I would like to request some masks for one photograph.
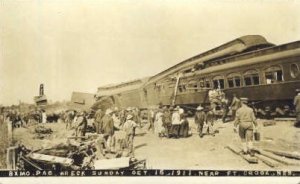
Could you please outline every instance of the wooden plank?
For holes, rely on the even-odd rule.
[[[36,153],[31,153],[29,156],[30,158],[35,160],[51,162],[56,163],[60,163],[64,165],[69,165],[73,164],[73,159],[62,157],[60,157],[48,155]]]
[[[296,118],[274,118],[275,121],[296,121]]]
[[[271,167],[277,167],[281,164],[280,163],[263,155],[257,154],[255,154],[255,158],[256,157],[260,160],[266,164]]]
[[[298,152],[291,152],[278,150],[268,149],[263,149],[266,151],[271,152],[275,154],[280,156],[284,156],[290,158],[298,159],[299,161],[300,157],[300,153]]]
[[[29,164],[39,170],[41,170],[43,169],[34,163],[28,160],[28,159],[21,155],[20,158],[22,159]]]
[[[256,157],[252,157],[249,155],[245,155],[242,153],[242,149],[239,148],[239,147],[232,145],[228,145],[227,148],[234,152],[236,154],[240,156],[249,163],[258,163],[258,159]]]
[[[265,121],[264,123],[263,121],[263,126],[266,127],[267,126],[271,126],[276,125],[276,122],[274,121]]]
[[[291,165],[300,166],[300,162],[296,160],[291,160],[284,157],[278,156],[272,153],[259,149],[254,149],[260,153],[260,154],[272,159],[287,165]]]
[[[16,169],[16,149],[19,147],[14,146],[12,147],[7,148],[6,162],[7,168],[7,169],[14,170]]]

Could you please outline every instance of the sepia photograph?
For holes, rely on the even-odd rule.
[[[154,176],[165,177],[188,176],[209,177],[225,176],[238,177],[300,177],[300,1],[280,0],[271,1],[255,0],[251,1],[235,0],[163,0],[0,0],[0,177],[78,177]]]

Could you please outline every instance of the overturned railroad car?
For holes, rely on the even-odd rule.
[[[258,35],[247,35],[239,38],[211,50],[198,55],[184,61],[160,73],[149,78],[133,91],[131,90],[132,100],[122,104],[122,106],[130,106],[145,107],[159,104],[170,105],[195,106],[199,104],[204,104],[209,103],[208,98],[208,94],[209,90],[216,89],[222,90],[230,101],[234,93],[240,97],[248,97],[253,107],[264,114],[267,111],[271,112],[276,112],[280,114],[289,113],[293,106],[292,102],[295,95],[295,90],[300,87],[300,41],[298,41],[277,46],[266,41],[266,39]],[[125,90],[119,93],[120,96],[129,92]]]

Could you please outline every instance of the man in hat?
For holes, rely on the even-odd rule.
[[[297,94],[294,98],[294,103],[296,114],[296,120],[295,125],[297,128],[300,124],[300,89],[297,89],[296,92]]]
[[[204,108],[200,105],[199,105],[196,110],[195,117],[195,123],[197,126],[197,130],[199,134],[200,137],[203,137],[202,130],[203,132],[203,128],[205,117]]]
[[[78,134],[77,135],[79,134],[79,136],[85,136],[86,131],[87,127],[87,124],[86,113],[84,110],[83,112],[79,113],[79,115],[77,119],[77,130]]]
[[[166,107],[164,107],[163,112],[164,110],[163,115],[163,125],[165,129],[165,134],[168,138],[170,136],[170,132],[172,124],[172,117],[170,109]]]
[[[237,132],[237,127],[239,124],[239,135],[241,139],[242,143],[243,152],[244,154],[248,154],[248,153],[252,156],[254,156],[253,147],[253,136],[254,128],[258,127],[257,126],[256,118],[254,112],[252,108],[248,107],[247,102],[248,104],[248,98],[242,98],[240,99],[242,103],[240,108],[236,111],[236,115],[234,125],[234,131]]]
[[[180,108],[178,105],[174,110],[173,114],[172,115],[172,122],[171,135],[176,138],[178,138],[179,134],[179,132],[181,121],[180,114],[179,112]]]
[[[129,114],[126,119],[126,121],[123,126],[123,130],[125,131],[126,135],[126,144],[129,150],[129,153],[132,154],[133,154],[133,141],[135,133],[135,130],[134,130],[137,126],[137,125],[133,120],[133,115]]]
[[[154,110],[149,108],[148,110],[147,117],[149,125],[148,130],[149,132],[151,129],[152,133],[154,130],[154,126],[155,114]]]
[[[213,126],[216,118],[215,116],[214,109],[213,110],[212,106],[208,105],[209,106],[205,106],[204,111],[204,122],[202,130],[202,135],[199,137],[201,138],[206,134],[210,135],[215,136],[215,131]]]
[[[104,112],[100,109],[98,109],[95,114],[94,118],[95,118],[96,129],[96,133],[99,134],[101,133],[101,121],[104,115]]]
[[[237,109],[241,106],[241,104],[240,100],[234,92],[233,97],[230,107],[232,112],[232,116],[231,119],[232,121],[235,120],[235,117]]]
[[[114,128],[114,122],[112,116],[113,111],[111,109],[107,109],[104,116],[103,117],[100,124],[101,133],[103,133],[106,141],[106,148],[108,152],[110,152],[113,146],[113,142]]]

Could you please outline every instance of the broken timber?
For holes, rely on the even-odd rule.
[[[299,161],[300,157],[300,153],[298,152],[292,152],[284,151],[269,149],[263,149],[266,151],[271,152],[277,155],[282,156],[288,157],[291,158],[298,159]]]
[[[272,159],[287,165],[294,165],[299,166],[300,164],[300,162],[295,160],[290,160],[284,157],[278,156],[272,153],[265,151],[264,151],[260,149],[254,149],[260,153],[260,154]]]
[[[73,164],[73,159],[61,157],[47,155],[43,154],[36,153],[32,153],[28,156],[32,159],[42,161],[50,162],[54,163],[58,163],[69,166]]]
[[[275,121],[296,121],[296,118],[274,118]]]
[[[263,121],[263,126],[266,127],[267,126],[271,126],[276,125],[276,122],[274,121],[265,121],[264,123]]]
[[[274,160],[263,155],[257,154],[255,154],[255,158],[256,157],[267,165],[271,167],[277,167],[281,164],[280,163]]]
[[[242,150],[236,146],[230,145],[228,145],[227,148],[234,152],[234,153],[239,155],[248,162],[251,163],[258,163],[258,159],[254,157],[250,157],[252,156],[242,154]]]

